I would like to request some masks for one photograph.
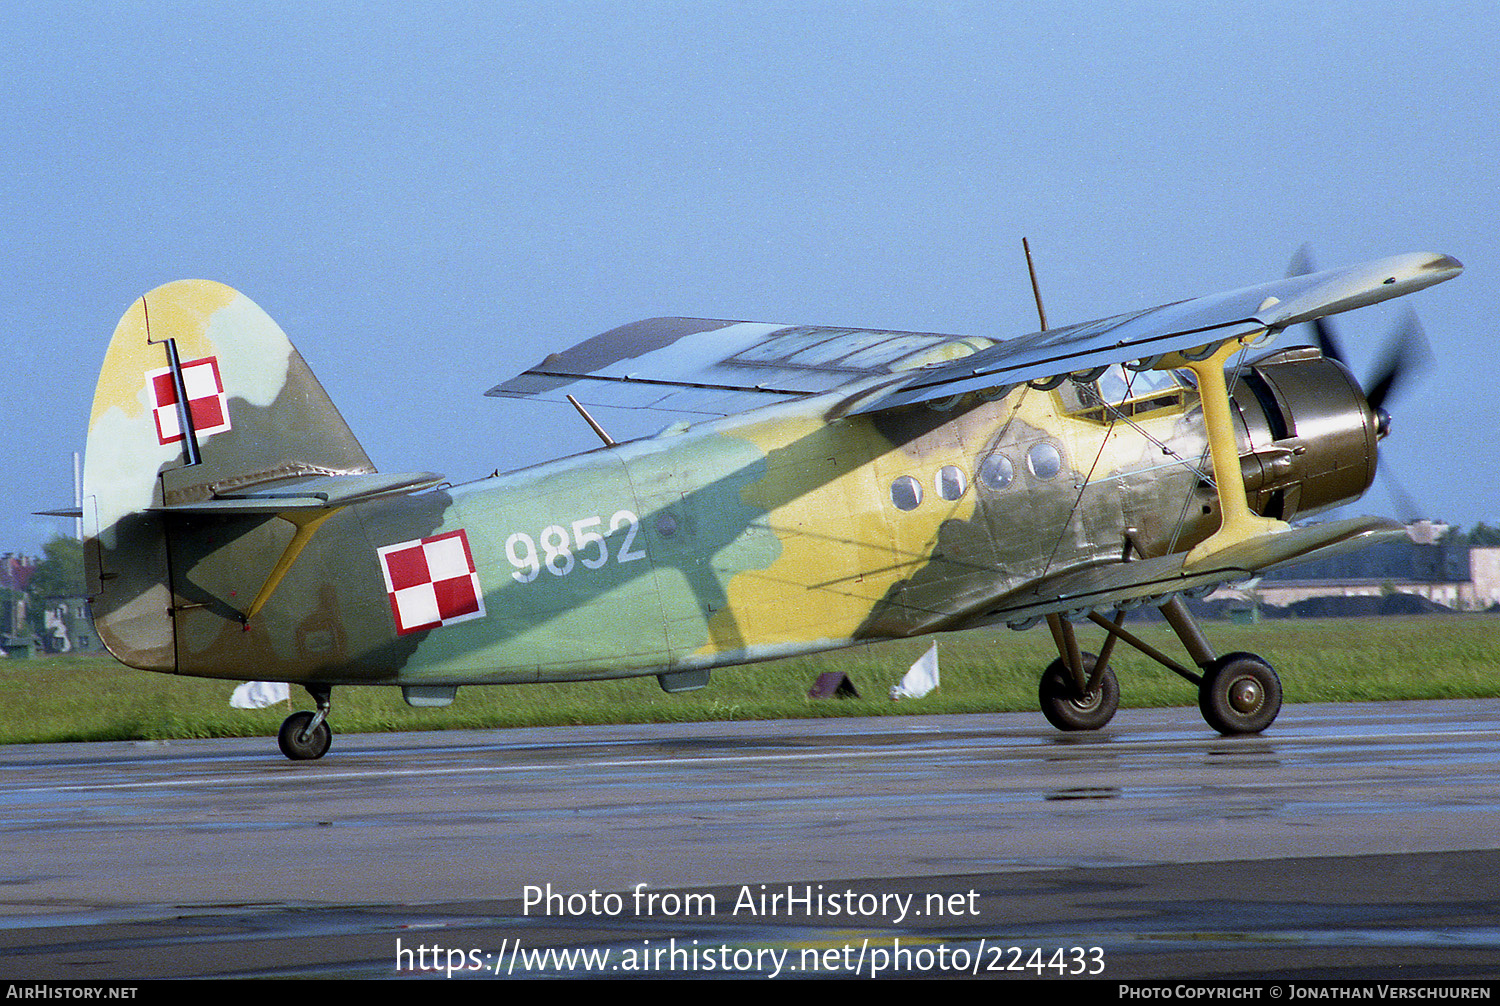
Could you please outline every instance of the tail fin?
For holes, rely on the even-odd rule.
[[[96,628],[111,652],[131,666],[176,671],[173,636],[173,601],[167,531],[171,507],[204,502],[224,493],[299,476],[365,474],[375,469],[332,402],[279,327],[255,304],[226,285],[190,279],[162,286],[133,303],[115,330],[97,386],[90,420],[84,478],[85,558]]]

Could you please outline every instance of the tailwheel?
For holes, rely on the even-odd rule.
[[[326,721],[311,712],[301,711],[291,715],[283,722],[278,735],[278,744],[285,757],[294,760],[310,760],[322,757],[331,746],[331,730]]]
[[[1236,652],[1216,658],[1205,667],[1199,691],[1199,705],[1204,718],[1210,727],[1225,735],[1258,733],[1269,727],[1278,714],[1282,703],[1282,691],[1279,679],[1272,667],[1260,657],[1250,653]]]
[[[1073,676],[1062,659],[1054,660],[1042,675],[1039,688],[1040,708],[1047,720],[1056,728],[1066,731],[1091,730],[1103,728],[1118,710],[1120,691],[1114,672],[1107,664],[1094,682],[1097,656],[1085,652],[1081,656],[1085,674],[1094,685],[1093,689],[1084,694],[1078,687]]]
[[[317,703],[317,712],[300,711],[290,715],[283,723],[278,734],[278,746],[286,757],[293,760],[314,760],[322,757],[331,746],[331,729],[326,720],[331,707],[331,687],[313,684],[304,686]]]

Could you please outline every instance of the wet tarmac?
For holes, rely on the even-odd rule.
[[[288,763],[270,739],[0,747],[0,973],[9,978],[84,980],[206,976],[406,977],[927,975],[992,977],[1498,978],[1500,970],[1500,701],[1289,706],[1266,736],[1228,739],[1210,734],[1193,709],[1125,710],[1098,735],[1058,735],[1032,713],[341,736],[321,762]]]

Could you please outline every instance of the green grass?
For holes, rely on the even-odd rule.
[[[460,688],[456,703],[439,710],[408,708],[395,688],[336,687],[332,721],[340,733],[575,724],[1035,710],[1038,675],[1055,654],[1045,627],[1022,633],[986,629],[938,637],[942,685],[927,698],[891,702],[888,691],[931,642],[927,637],[715,671],[708,689],[667,696],[652,677],[616,681]],[[1405,618],[1267,621],[1252,627],[1210,622],[1204,629],[1219,653],[1243,650],[1266,656],[1282,676],[1286,702],[1356,701],[1500,696],[1500,618],[1483,615],[1430,615]],[[274,735],[288,708],[247,711],[228,708],[233,683],[138,672],[105,657],[52,657],[0,661],[0,743]],[[1127,706],[1195,705],[1193,686],[1121,643],[1112,658]],[[808,700],[805,692],[823,671],[846,671],[861,692],[857,700]],[[1134,629],[1147,642],[1186,662],[1171,631],[1159,623]],[[1101,631],[1079,630],[1085,649],[1098,649]],[[311,708],[305,692],[293,688],[293,705]]]

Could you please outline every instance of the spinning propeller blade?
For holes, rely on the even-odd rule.
[[[1386,339],[1380,361],[1362,385],[1371,409],[1379,416],[1381,437],[1389,431],[1390,417],[1384,406],[1394,393],[1408,385],[1426,369],[1432,356],[1428,342],[1414,311],[1408,308],[1405,316]],[[1348,360],[1334,334],[1331,322],[1326,317],[1313,321],[1314,343],[1325,356],[1347,366]],[[1309,245],[1303,245],[1294,255],[1288,267],[1287,277],[1303,275],[1316,271]]]

